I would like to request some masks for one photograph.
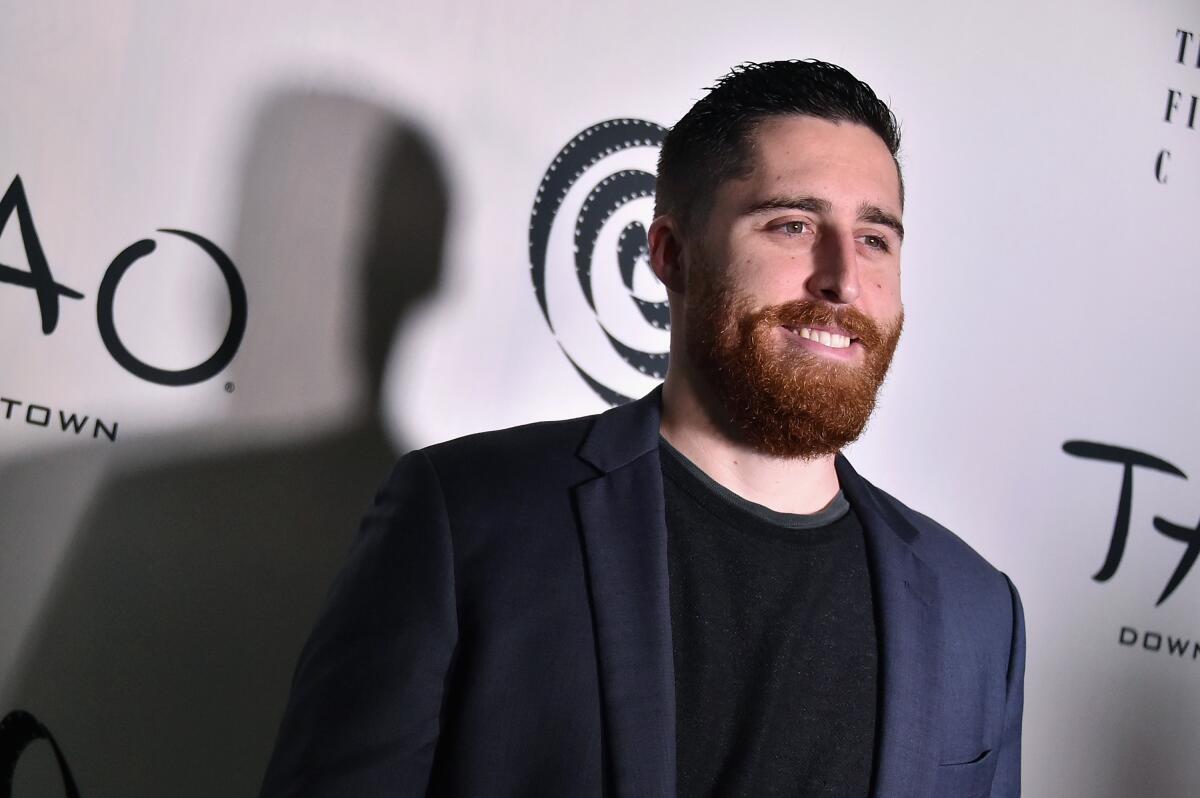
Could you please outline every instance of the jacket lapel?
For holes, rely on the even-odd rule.
[[[603,473],[576,488],[575,494],[582,532],[597,639],[602,708],[605,724],[610,787],[605,793],[622,796],[675,796],[675,701],[664,501],[658,447],[660,394],[657,390],[643,398],[600,415],[579,454]]]
[[[866,538],[881,649],[880,658],[881,699],[878,716],[875,772],[871,796],[878,798],[931,795],[937,768],[937,718],[941,711],[939,686],[943,646],[940,617],[935,598],[939,595],[936,573],[919,558],[910,545],[917,531],[876,493],[876,489],[858,475],[844,457],[837,456],[836,466],[841,488],[861,520]]]

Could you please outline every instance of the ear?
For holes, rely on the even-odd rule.
[[[683,248],[683,240],[676,222],[670,215],[663,215],[654,219],[647,234],[649,251],[650,265],[655,274],[671,293],[680,294],[684,293],[686,282],[686,267]]]

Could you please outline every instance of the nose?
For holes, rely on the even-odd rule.
[[[823,236],[814,247],[813,271],[805,285],[813,296],[834,304],[853,304],[861,293],[855,240],[849,233]]]

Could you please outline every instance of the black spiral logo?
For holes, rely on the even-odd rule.
[[[647,229],[655,185],[655,176],[633,157],[652,163],[666,130],[651,121],[625,118],[602,121],[578,133],[557,153],[540,184],[531,211],[529,234],[531,275],[538,304],[563,353],[585,382],[604,400],[614,405],[629,401],[626,387],[664,378],[668,360],[666,334],[670,325],[665,293],[648,268]],[[589,335],[571,308],[552,314],[553,297],[563,296],[567,286],[560,281],[555,292],[553,275],[559,271],[567,273],[573,269],[584,304],[580,309],[603,336]],[[570,246],[564,235],[554,233],[570,217],[569,208],[574,212]],[[639,218],[629,219],[633,202],[643,211]],[[623,363],[629,375],[621,375],[613,366]],[[591,339],[607,342],[607,348],[590,343]],[[577,331],[578,335],[567,334],[567,327]],[[611,289],[619,285],[616,298]],[[593,187],[583,196],[582,188]]]

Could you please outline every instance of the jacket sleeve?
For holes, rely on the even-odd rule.
[[[992,798],[1019,798],[1021,791],[1021,738],[1023,707],[1023,688],[1026,652],[1026,641],[1023,608],[1016,586],[1006,577],[1012,600],[1012,635],[1007,674],[1007,696],[1003,731],[999,746],[999,758],[993,780],[991,794]]]
[[[414,796],[426,793],[438,737],[445,685],[458,634],[452,545],[444,500],[435,470],[425,454],[416,450],[401,459],[376,498],[299,659],[281,728],[261,791],[262,798],[290,796]]]

